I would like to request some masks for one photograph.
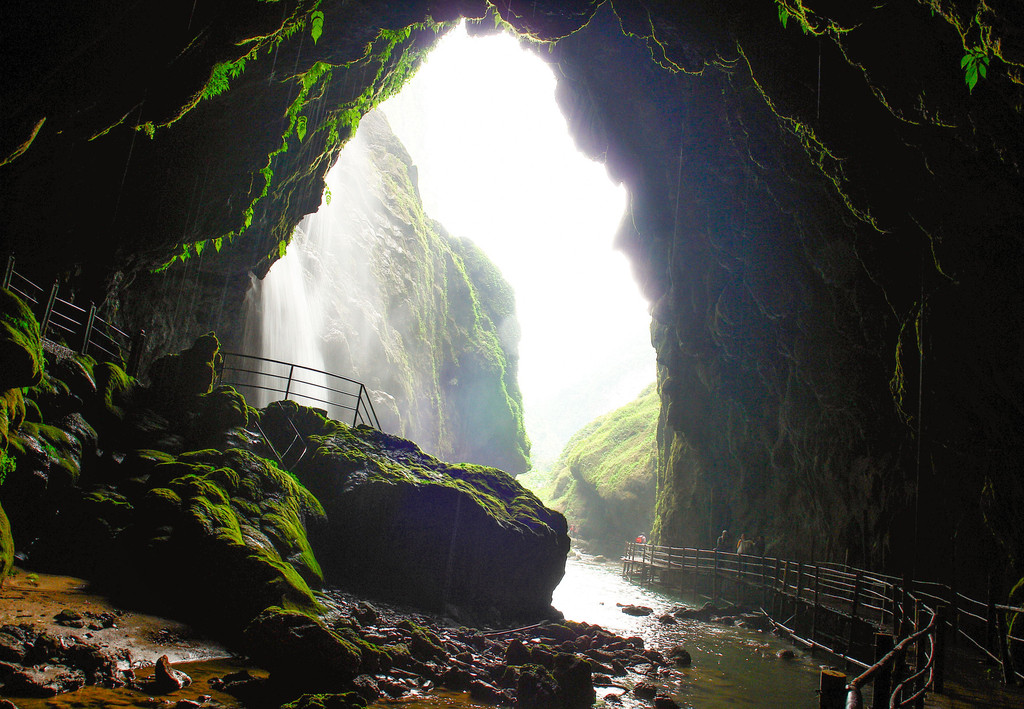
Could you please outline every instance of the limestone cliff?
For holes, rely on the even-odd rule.
[[[443,226],[425,214],[417,191],[412,160],[379,112],[367,114],[328,179],[328,196],[318,212],[304,220],[286,258],[300,261],[292,278],[300,278],[312,319],[309,345],[325,370],[355,378],[375,393],[375,406],[384,430],[416,441],[424,449],[446,460],[492,465],[514,474],[529,468],[529,446],[523,424],[522,402],[516,377],[519,333],[512,289],[489,259],[470,241],[449,236]],[[288,291],[267,289],[254,285],[244,351],[287,360],[291,340],[302,335],[294,322],[269,308],[273,292],[288,298]]]
[[[575,527],[574,537],[614,554],[621,551],[623,543],[641,534],[648,535],[653,521],[658,461],[657,437],[660,402],[657,387],[652,383],[633,401],[588,423],[571,437],[551,470],[520,476],[519,481],[536,491],[545,503],[563,513],[571,527]]]

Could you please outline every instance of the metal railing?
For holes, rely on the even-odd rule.
[[[247,390],[258,399],[263,399],[267,403],[274,400],[291,400],[318,408],[324,408],[332,418],[339,420],[350,419],[353,426],[363,424],[380,430],[380,424],[367,390],[363,384],[355,380],[318,369],[283,361],[232,352],[222,352],[223,360],[218,375],[218,383],[231,385],[240,390]]]
[[[1005,682],[1023,676],[1014,670],[1008,658],[1007,642],[1024,642],[1006,633],[1005,613],[1024,613],[1024,608],[997,604],[981,602],[955,592],[948,585],[897,577],[831,563],[812,564],[767,557],[711,550],[628,543],[621,570],[628,577],[714,600],[733,594],[736,602],[757,602],[776,629],[808,649],[826,651],[862,672],[839,690],[846,695],[846,708],[860,707],[862,687],[871,680],[875,707],[921,706],[926,691],[941,692],[944,674],[943,652],[947,630],[967,640],[990,659],[1001,665]],[[872,631],[872,642],[864,641],[868,631]]]
[[[87,309],[59,296],[60,284],[55,280],[48,292],[14,269],[15,259],[9,255],[0,286],[18,295],[29,307],[39,320],[41,337],[56,342],[62,342],[82,355],[92,356],[99,361],[120,362],[130,376],[137,376],[145,341],[145,333],[141,330],[132,336],[100,317],[94,303]]]

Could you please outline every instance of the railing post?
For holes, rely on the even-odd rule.
[[[719,559],[719,552],[716,548],[714,551],[714,559],[712,577],[712,602],[717,602],[718,594],[718,581]]]
[[[855,576],[855,580],[849,628],[846,646],[846,656],[850,658],[855,628],[859,599],[861,591],[862,573],[858,570]]]
[[[54,304],[57,297],[59,286],[59,281],[55,280],[51,288],[41,321],[40,322],[40,337],[45,338],[47,329]]]
[[[84,330],[82,342],[79,352],[80,355],[87,355],[89,347],[89,343],[94,325],[96,314],[96,307],[94,303],[90,303]]]
[[[357,401],[353,416],[353,421],[352,426],[354,427],[358,424],[360,407],[362,403],[363,398],[364,388],[362,384],[360,384],[359,393],[357,397]]]
[[[1009,685],[1013,682],[1013,677],[1014,673],[1010,663],[1008,650],[1007,637],[1007,629],[1005,617],[1005,613],[998,611],[996,613],[996,628],[997,640],[1003,680],[1004,684]]]
[[[821,670],[819,684],[819,709],[843,709],[845,704],[846,686],[846,674],[837,670],[825,668]]]
[[[872,707],[888,708],[892,684],[892,663],[882,666],[874,676],[872,688]],[[874,663],[876,664],[891,651],[894,645],[893,636],[887,633],[876,633],[874,637]]]
[[[814,574],[813,604],[810,637],[811,642],[816,644],[816,634],[819,609],[820,566],[816,566]],[[810,654],[814,656],[815,646],[813,643],[810,649]]]
[[[927,635],[922,635],[915,642],[915,672],[920,673],[927,663],[927,657],[926,644],[928,640]],[[928,611],[919,600],[915,600],[914,623],[913,631],[916,632],[924,628],[927,624],[925,617]],[[927,684],[927,674],[921,674],[913,687],[914,691],[925,688]],[[924,692],[914,702],[915,709],[923,709],[924,703]]]
[[[290,392],[290,384],[291,386],[295,364],[290,364],[288,379],[286,385],[286,389],[284,393],[284,400],[288,400]]]
[[[794,608],[793,612],[794,618],[793,624],[794,630],[798,630],[797,623],[803,587],[803,563],[798,561],[798,574],[796,592],[794,599]]]
[[[681,596],[684,593],[686,572],[686,547],[681,548],[680,570],[680,583],[679,592]]]
[[[146,335],[144,330],[139,329],[134,337],[131,338],[130,342],[128,358],[126,364],[127,370],[127,374],[132,377],[138,377],[139,369],[141,365],[141,361],[145,348]],[[222,358],[221,370],[218,374],[218,378],[223,374],[223,360]]]
[[[936,693],[943,694],[944,682],[946,639],[945,625],[948,614],[948,608],[942,604],[936,607],[936,624],[934,633],[933,654],[933,689]]]
[[[12,253],[8,258],[5,268],[2,283],[2,289],[9,289],[14,269],[15,260]]]

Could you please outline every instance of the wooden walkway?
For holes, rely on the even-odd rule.
[[[629,543],[622,559],[622,574],[631,580],[681,594],[761,609],[779,632],[811,651],[825,651],[844,661],[846,670],[860,673],[851,679],[835,671],[831,677],[822,676],[822,707],[860,707],[862,688],[871,683],[874,707],[923,706],[925,693],[942,691],[945,673],[944,660],[947,636],[968,641],[968,645],[1001,667],[1005,684],[1024,677],[1013,671],[1008,658],[1007,642],[1020,642],[1024,651],[1024,639],[1006,636],[1004,616],[1024,609],[976,601],[940,584],[915,581],[829,563],[810,564],[775,558],[709,550]]]

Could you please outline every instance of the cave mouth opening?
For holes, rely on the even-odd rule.
[[[605,167],[579,152],[555,96],[556,80],[552,66],[507,32],[470,35],[464,21],[441,38],[411,81],[378,109],[412,158],[411,176],[428,218],[437,220],[452,237],[470,239],[487,254],[513,289],[518,323],[495,323],[501,333],[519,329],[518,371],[534,471],[553,465],[571,435],[593,419],[632,400],[655,378],[654,351],[650,343],[650,314],[625,255],[613,247],[626,206],[625,187],[612,182]],[[261,287],[264,292],[296,293],[282,282],[309,276],[317,248],[343,252],[351,247],[325,245],[346,237],[324,233],[346,228],[328,216],[345,210],[345,191],[353,191],[353,172],[366,169],[366,132],[374,129],[363,126],[326,177],[328,189],[318,213],[304,220],[286,258],[274,265]],[[328,307],[320,293],[301,296],[313,308]],[[296,345],[302,338],[266,334],[261,338]],[[305,258],[308,266],[298,268],[285,262]],[[267,356],[288,359],[286,352],[263,352]],[[326,366],[321,356],[315,366]]]

